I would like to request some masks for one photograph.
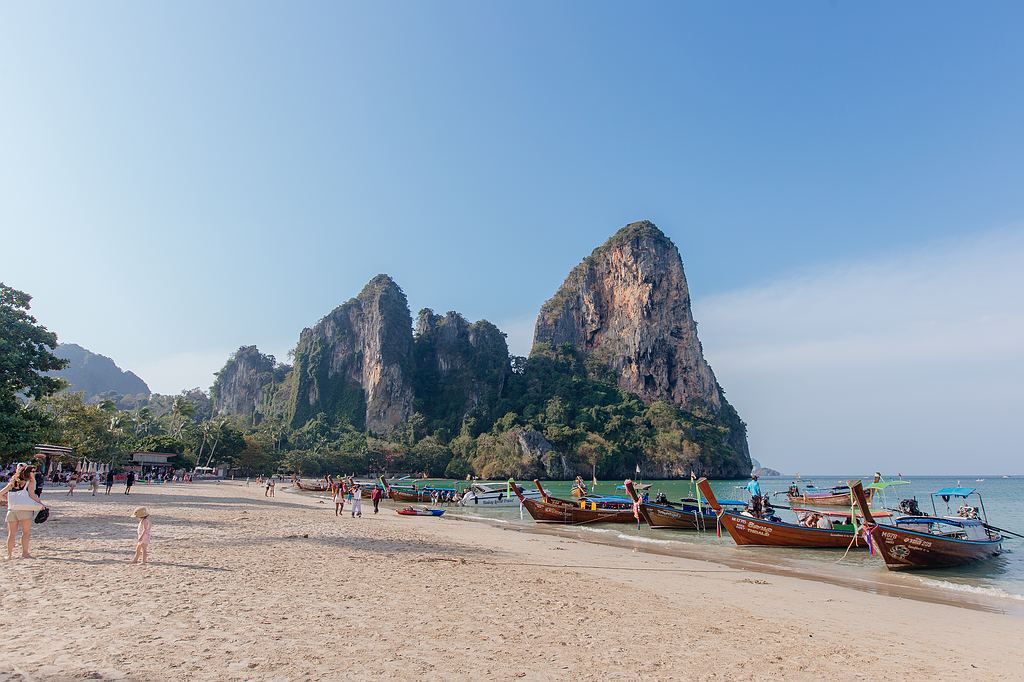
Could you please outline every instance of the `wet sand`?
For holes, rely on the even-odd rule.
[[[528,679],[833,679],[918,679],[956,674],[1020,680],[1021,617],[872,592],[742,565],[718,563],[578,540],[556,532],[518,532],[479,522],[397,516],[390,506],[374,517],[366,500],[363,519],[336,518],[331,503],[279,489],[276,500],[264,498],[262,489],[237,483],[136,487],[131,495],[91,496],[79,490],[70,501],[57,489],[46,494],[54,509],[52,520],[36,529],[33,560],[0,563],[6,614],[0,627],[0,681],[91,679],[184,680],[314,680],[318,679],[507,676]],[[141,504],[153,513],[154,535],[150,566],[131,566],[135,525],[128,513]]]

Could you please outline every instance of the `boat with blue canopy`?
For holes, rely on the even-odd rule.
[[[943,488],[931,494],[933,516],[917,514],[897,518],[892,525],[879,525],[872,515],[860,481],[850,481],[850,487],[865,518],[865,524],[873,544],[878,550],[890,570],[928,569],[958,566],[993,557],[1002,551],[1003,536],[999,529],[989,525],[982,498],[976,489],[957,486]],[[936,500],[942,500],[946,505],[947,515],[940,515]],[[949,504],[954,501],[958,502],[955,512]],[[977,505],[969,503],[973,497],[977,497]]]

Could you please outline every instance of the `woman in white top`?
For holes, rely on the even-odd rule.
[[[22,532],[22,558],[32,558],[29,549],[31,528],[36,512],[46,507],[35,493],[35,467],[26,465],[19,465],[16,471],[4,488],[0,490],[0,498],[6,497],[8,508],[6,519],[8,528],[7,547],[7,560],[13,559],[13,554],[16,541],[18,526]]]

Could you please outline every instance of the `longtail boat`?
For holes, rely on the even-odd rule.
[[[521,503],[536,521],[542,523],[578,524],[599,523],[636,523],[632,503],[622,498],[582,498],[577,501],[566,500],[549,496],[538,479],[533,481],[541,495],[541,499],[532,499],[526,496],[521,488],[512,480],[509,484]]]
[[[325,492],[329,490],[327,483],[323,481],[319,481],[315,483],[305,483],[299,478],[297,477],[293,479],[293,483],[299,490],[314,492]]]
[[[828,529],[804,526],[773,519],[757,518],[751,515],[724,510],[714,494],[706,478],[700,478],[697,483],[698,488],[716,513],[720,522],[726,529],[737,545],[747,545],[787,547],[847,549],[851,547],[866,547],[866,540],[855,530],[841,526]]]
[[[385,477],[381,475],[380,480],[388,497],[392,500],[400,502],[431,502],[432,498],[432,493],[437,492],[446,494],[455,492],[455,488],[444,488],[432,487],[416,488],[414,483],[412,487],[403,487],[397,488],[390,485]]]
[[[978,493],[973,489],[956,487],[942,489],[932,494],[933,516],[907,516],[896,519],[894,525],[880,525],[875,519],[860,481],[850,481],[851,489],[865,519],[865,524],[874,547],[882,557],[889,570],[903,570],[941,568],[958,566],[993,557],[1002,551],[1003,536],[999,531],[988,525],[983,503],[978,495],[981,519],[977,507],[967,505],[967,498]],[[964,502],[956,516],[940,517],[935,507],[935,497],[945,499],[960,498]]]
[[[810,484],[802,491],[797,483],[792,483],[786,493],[787,497],[790,504],[802,504],[824,506],[836,506],[851,507],[853,503],[849,486],[841,485],[826,489],[820,489]],[[876,488],[870,488],[866,494],[866,499],[870,502]]]
[[[640,499],[634,483],[630,480],[626,480],[623,486],[634,502],[639,505],[639,513],[643,521],[652,528],[702,531],[715,528],[718,519],[714,510],[707,502],[702,502],[696,499],[683,499],[679,505],[665,501],[656,503],[644,502]],[[745,503],[733,500],[723,500],[722,504],[730,507],[745,506]]]

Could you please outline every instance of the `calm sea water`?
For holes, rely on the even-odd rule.
[[[999,476],[945,476],[941,477],[905,477],[908,485],[892,487],[885,491],[883,506],[895,507],[902,498],[916,497],[923,513],[932,513],[930,494],[940,488],[958,485],[975,488],[981,493],[990,524],[1024,534],[1024,477],[1003,478]],[[964,568],[900,574],[899,579],[951,593],[975,593],[1007,600],[1024,601],[1024,540],[1007,537],[1004,543],[1004,555]],[[742,553],[743,558],[755,557],[760,563],[784,562],[813,571],[815,567],[834,566],[842,555],[842,551],[748,547],[737,547],[723,530],[723,537],[718,538],[714,532],[704,533],[662,530],[616,524],[579,527],[581,539],[607,534],[642,542],[655,542],[664,546],[682,543],[692,546],[711,545]],[[860,576],[881,578],[889,573],[879,557],[872,557],[865,551],[852,551],[841,561],[842,568]],[[497,519],[510,524],[533,524],[532,519],[518,508],[484,509],[473,507],[472,515]],[[673,500],[694,495],[690,481],[644,481],[651,484],[651,498],[661,489]],[[745,499],[745,480],[715,481],[712,486],[719,498]],[[542,482],[546,490],[554,496],[568,497],[572,483],[568,481]],[[824,488],[856,477],[828,475],[802,478]],[[786,490],[791,480],[787,478],[761,479],[762,490],[767,493]],[[622,481],[599,481],[595,492],[601,494],[625,494],[616,488]],[[936,499],[937,510],[941,516],[947,514],[945,502]],[[777,511],[784,520],[793,521],[792,513],[781,509]],[[772,498],[785,505],[785,497],[781,495]]]

